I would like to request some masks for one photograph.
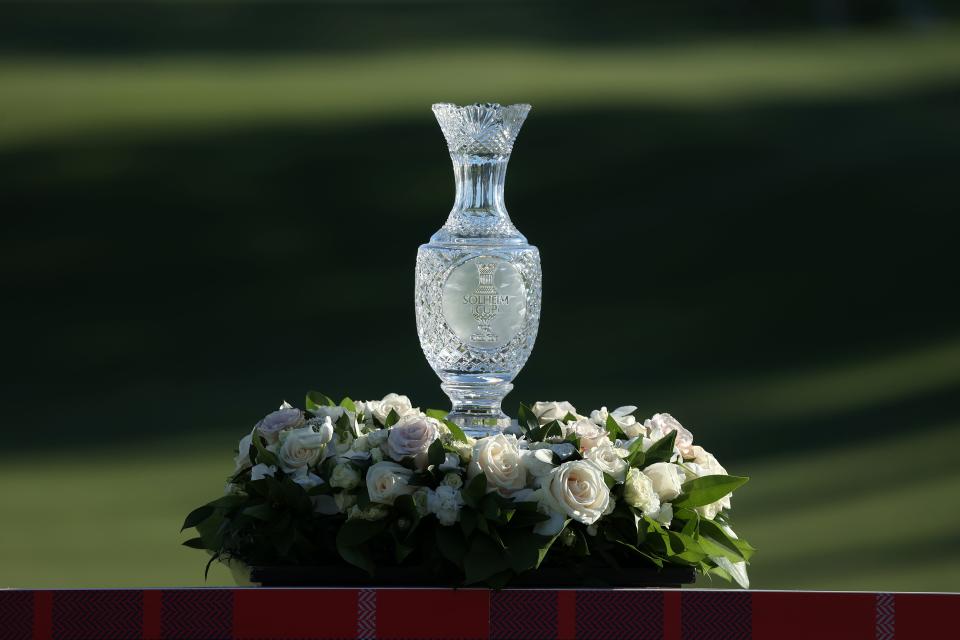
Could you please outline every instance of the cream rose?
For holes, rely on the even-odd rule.
[[[417,468],[422,470],[426,467],[429,447],[439,436],[438,421],[432,418],[420,415],[407,415],[389,430],[388,436],[384,452],[397,462],[405,458],[413,458]]]
[[[668,502],[677,498],[682,492],[683,477],[681,468],[677,465],[667,462],[661,462],[650,465],[642,471],[651,481],[654,489],[662,502]]]
[[[593,524],[612,509],[613,504],[601,470],[592,462],[585,460],[564,463],[555,469],[543,480],[544,501],[555,511],[565,514],[571,518],[588,525]]]
[[[477,440],[468,467],[468,475],[470,479],[482,473],[486,476],[488,491],[497,491],[503,495],[507,495],[525,487],[527,472],[521,461],[521,454],[516,437],[499,434]]]
[[[369,497],[372,502],[387,504],[393,504],[396,498],[400,496],[413,494],[417,487],[411,486],[408,483],[413,474],[411,470],[396,463],[383,461],[373,465],[367,470],[366,483]]]
[[[630,468],[626,477],[623,498],[631,506],[639,509],[646,515],[657,515],[660,509],[660,501],[650,478],[635,468]]]
[[[592,448],[586,452],[585,458],[591,461],[599,467],[603,472],[608,474],[614,478],[618,483],[623,483],[628,469],[628,465],[624,459],[629,455],[629,451],[625,449],[618,449],[608,442],[604,443]]]
[[[563,426],[563,433],[564,437],[573,434],[579,438],[580,442],[580,450],[585,451],[602,444],[610,442],[606,429],[600,427],[588,418],[583,418],[573,423]]]
[[[667,413],[658,413],[649,419],[645,420],[644,425],[648,433],[649,437],[656,441],[666,436],[672,431],[677,431],[675,445],[683,457],[689,459],[693,457],[693,434],[681,425],[677,420]]]
[[[252,434],[248,434],[241,439],[238,446],[238,454],[234,457],[236,472],[251,465],[251,461],[249,456],[249,452],[252,445]]]
[[[416,412],[410,400],[407,396],[390,393],[381,401],[374,403],[367,403],[373,415],[381,424],[385,424],[388,417],[392,411],[396,412],[397,416],[401,418],[410,413]]]
[[[544,425],[555,420],[563,422],[567,415],[578,415],[575,407],[568,402],[560,402],[553,401],[549,402],[536,402],[530,409],[538,419],[541,425]]]
[[[317,433],[310,425],[285,432],[281,435],[282,442],[278,452],[278,458],[282,469],[286,472],[290,473],[310,465],[317,461],[325,446],[330,440],[327,434],[332,434],[332,430],[329,432]]]

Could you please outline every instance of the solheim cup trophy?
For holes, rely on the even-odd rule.
[[[537,335],[541,303],[541,270],[539,253],[514,226],[504,204],[504,180],[514,141],[531,107],[527,105],[475,104],[471,105],[435,104],[433,109],[447,142],[455,173],[456,193],[454,204],[445,225],[419,248],[416,267],[416,314],[419,339],[428,362],[442,380],[441,386],[453,404],[448,418],[459,425],[469,435],[476,438],[496,434],[512,422],[500,407],[504,398],[513,388],[512,382],[529,357]]]

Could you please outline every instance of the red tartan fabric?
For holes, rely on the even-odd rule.
[[[884,640],[942,637],[960,603],[960,594],[904,594],[666,590],[566,590],[323,589],[168,589],[146,590],[0,591],[0,640],[162,640],[197,640],[464,639],[493,640],[534,638],[591,640],[611,639],[694,640],[728,639],[783,640],[803,639]]]

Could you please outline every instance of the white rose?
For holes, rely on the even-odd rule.
[[[517,440],[514,436],[506,436],[501,434],[477,440],[474,449],[471,461],[468,466],[468,477],[472,478],[481,473],[486,476],[488,491],[498,490],[502,495],[507,495],[514,491],[525,488],[527,472],[521,461],[520,452]]]
[[[385,424],[389,414],[393,411],[401,418],[408,414],[416,412],[407,396],[390,393],[374,406],[371,407],[373,415],[381,424]]]
[[[615,448],[608,440],[606,442],[592,448],[586,452],[585,458],[591,461],[599,467],[603,472],[608,474],[614,478],[618,483],[623,483],[628,469],[628,463],[623,459],[629,455],[628,450]]]
[[[639,509],[646,515],[656,514],[660,508],[660,501],[650,478],[635,468],[630,468],[626,477],[623,498],[631,506]]]
[[[422,517],[429,514],[428,505],[428,495],[432,490],[425,487],[419,487],[412,495],[416,512]]]
[[[242,438],[238,446],[238,453],[234,459],[237,472],[238,471],[251,465],[251,461],[249,457],[249,451],[252,444],[252,434],[248,434]]]
[[[592,421],[605,428],[609,417],[613,417],[614,420],[627,437],[632,438],[644,433],[644,429],[643,425],[637,422],[636,418],[632,415],[638,408],[634,406],[622,406],[609,413],[606,407],[602,407],[599,411],[593,411],[590,416]]]
[[[564,437],[573,434],[579,438],[580,442],[580,450],[586,451],[605,442],[610,442],[606,428],[601,428],[588,418],[582,418],[575,422],[568,425],[564,425],[563,430]]]
[[[347,464],[340,464],[333,468],[330,478],[330,483],[332,487],[340,488],[346,490],[351,490],[359,486],[361,478],[358,470],[353,465]]]
[[[568,414],[576,416],[578,415],[574,406],[568,402],[557,402],[536,402],[530,409],[538,419],[541,425],[544,425],[555,420],[563,422]]]
[[[647,476],[651,481],[654,489],[662,502],[668,502],[674,500],[681,494],[683,481],[682,471],[680,467],[674,464],[667,462],[661,462],[650,465],[643,470],[643,474]]]
[[[303,467],[307,467],[317,461],[325,446],[330,440],[328,436],[332,433],[324,430],[320,433],[315,432],[309,425],[282,433],[282,442],[277,455],[282,469],[286,472],[291,473]]]
[[[658,413],[649,419],[645,420],[644,425],[648,433],[648,436],[655,441],[667,436],[672,430],[677,432],[675,444],[684,458],[693,458],[693,434],[685,428],[674,418],[670,414],[664,413]]]
[[[452,487],[445,485],[441,485],[435,491],[430,491],[427,495],[427,507],[429,512],[436,515],[441,525],[450,526],[456,523],[459,519],[460,510],[465,505],[460,491]]]
[[[592,462],[585,460],[564,463],[555,469],[543,480],[544,499],[554,510],[562,513],[582,523],[589,525],[594,523],[611,510],[613,504],[601,470]]]
[[[261,463],[252,467],[251,472],[251,480],[256,481],[268,476],[273,478],[277,470],[277,467],[272,465],[269,466]]]
[[[521,461],[524,467],[531,476],[538,478],[548,475],[556,466],[553,462],[553,452],[549,449],[540,448],[533,450],[521,450]]]
[[[387,504],[392,504],[398,496],[411,494],[417,489],[408,483],[413,474],[411,470],[392,462],[380,462],[371,466],[367,471],[366,482],[369,497],[372,502]]]
[[[267,415],[256,425],[256,430],[271,444],[277,442],[280,432],[301,426],[304,422],[303,412],[300,409],[292,408],[282,408]]]
[[[439,437],[438,421],[432,418],[420,415],[407,415],[389,430],[387,441],[384,447],[384,452],[397,462],[406,458],[413,458],[417,468],[422,470],[427,466],[429,446]]]

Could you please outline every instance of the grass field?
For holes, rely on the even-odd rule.
[[[734,473],[753,477],[733,503],[737,527],[759,550],[751,573],[757,589],[960,590],[960,472],[955,453],[960,447],[960,341],[948,299],[958,282],[936,222],[955,218],[956,99],[960,78],[960,28],[949,26],[920,32],[895,30],[710,40],[673,46],[563,49],[546,46],[325,55],[86,57],[0,57],[0,184],[4,196],[15,193],[16,232],[0,238],[0,263],[22,339],[9,347],[29,363],[7,368],[0,474],[0,588],[230,584],[229,573],[217,566],[203,583],[204,554],[178,546],[183,515],[221,492],[235,445],[263,398],[322,381],[439,393],[416,348],[407,271],[398,269],[393,246],[360,258],[343,248],[360,215],[398,216],[398,227],[380,231],[413,250],[422,220],[435,229],[444,192],[430,200],[449,168],[421,160],[442,148],[425,105],[487,96],[535,102],[539,129],[531,127],[523,183],[509,197],[530,207],[558,180],[571,186],[550,208],[600,202],[595,217],[624,229],[621,240],[645,259],[644,233],[687,240],[667,258],[643,263],[645,281],[629,272],[621,245],[604,248],[603,267],[622,281],[570,266],[554,248],[551,281],[538,348],[507,405],[558,389],[573,401],[614,397],[675,412]],[[365,195],[342,166],[360,166],[427,133],[435,146],[411,153]],[[562,251],[592,230],[561,211],[562,232],[548,215],[525,217],[523,231]],[[535,172],[568,150],[565,133],[582,149],[604,150],[574,177]],[[563,305],[559,284],[578,284],[601,300],[587,324]],[[299,296],[308,313],[280,318],[262,299]],[[348,310],[320,303],[346,291],[369,291]],[[624,343],[644,355],[649,371],[617,357]],[[643,185],[646,201],[618,183],[620,171]],[[313,263],[314,246],[327,246],[334,267]],[[350,129],[363,127],[365,150],[356,152]],[[36,407],[52,401],[57,414],[38,421]],[[370,361],[404,364],[363,369]]]

